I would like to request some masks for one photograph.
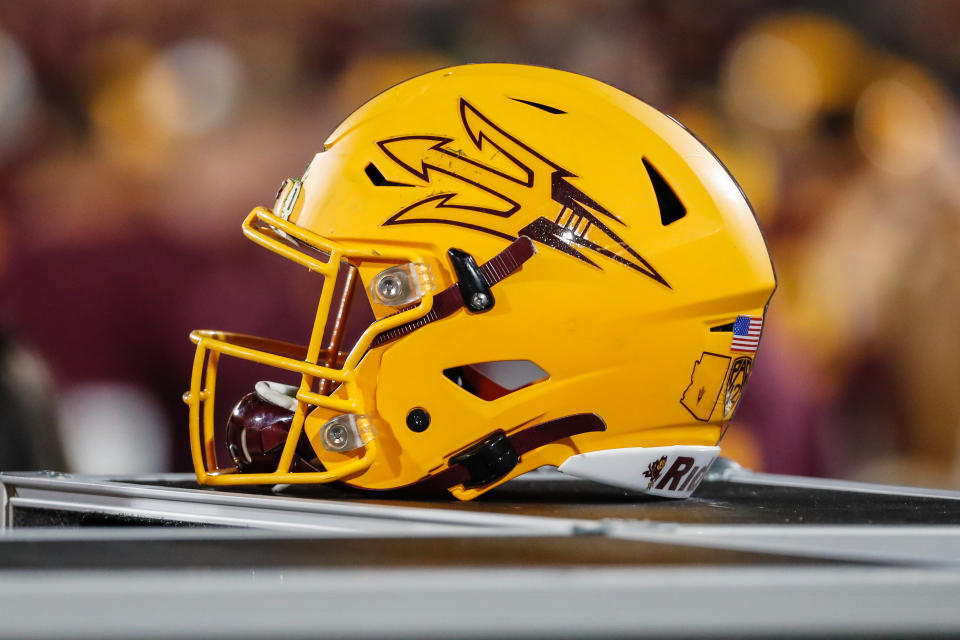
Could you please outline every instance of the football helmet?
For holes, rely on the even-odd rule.
[[[468,500],[518,475],[546,465],[585,478],[662,496],[685,497],[693,491],[717,453],[722,430],[735,410],[752,366],[775,276],[765,241],[743,192],[712,152],[680,124],[641,101],[599,81],[558,70],[509,64],[479,64],[437,70],[399,84],[367,102],[333,132],[300,178],[285,180],[272,208],[256,207],[242,224],[247,238],[324,278],[311,334],[304,345],[217,331],[193,331],[197,348],[187,402],[193,461],[199,482],[211,485],[341,482],[365,490],[413,489],[446,490]],[[214,410],[218,366],[223,355],[253,361],[294,375],[293,384],[262,380],[219,425]]]

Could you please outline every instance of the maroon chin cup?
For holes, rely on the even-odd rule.
[[[226,425],[226,441],[229,452],[239,471],[243,473],[267,473],[276,471],[291,425],[294,412],[266,401],[256,393],[249,393],[242,398],[232,410]],[[315,457],[312,447],[304,434],[301,433],[291,471],[322,471],[317,461],[307,462]]]

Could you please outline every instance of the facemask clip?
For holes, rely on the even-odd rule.
[[[364,446],[375,438],[375,433],[370,419],[366,416],[354,414],[342,414],[328,421],[320,430],[321,441],[324,448],[329,451],[340,453],[351,451]]]
[[[418,301],[429,291],[433,290],[434,286],[432,274],[428,265],[417,263],[408,263],[386,269],[375,276],[371,282],[369,288],[373,301],[380,305],[397,307],[407,305]]]

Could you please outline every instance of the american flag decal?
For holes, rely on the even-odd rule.
[[[763,321],[762,316],[754,316],[740,315],[736,319],[733,325],[733,332],[731,348],[731,352],[750,353],[755,353],[759,343]]]

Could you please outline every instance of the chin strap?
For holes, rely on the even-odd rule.
[[[466,488],[484,486],[504,477],[518,465],[521,456],[539,447],[579,434],[606,430],[606,424],[599,415],[592,413],[581,413],[550,420],[525,429],[508,436],[502,431],[495,432],[483,440],[451,458],[448,468],[404,488],[427,492],[445,490],[461,484]]]
[[[434,321],[447,317],[462,307],[466,306],[459,284],[455,283],[434,296],[432,310],[423,317],[379,334],[371,343],[371,348],[376,348],[403,336]],[[537,252],[532,240],[525,236],[521,236],[500,253],[477,269],[490,288],[515,272],[519,267]]]

